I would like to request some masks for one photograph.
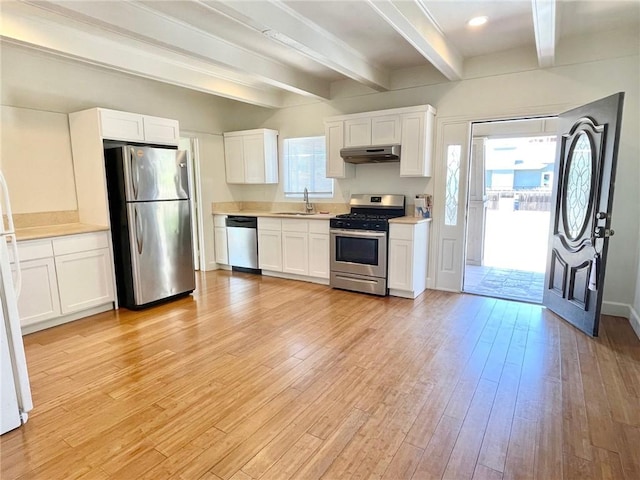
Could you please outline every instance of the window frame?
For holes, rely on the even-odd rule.
[[[313,174],[318,166],[314,163],[319,161],[314,152],[314,158],[310,159],[310,164],[307,172],[309,180],[308,192],[309,198],[322,199],[330,199],[334,198],[335,192],[334,178],[326,177],[326,165],[327,161],[326,148],[326,137],[323,135],[315,136],[291,137],[283,139],[282,149],[283,171],[283,193],[285,198],[290,199],[302,199],[304,195],[304,191],[293,191],[291,173],[291,163],[290,142],[302,142],[306,141],[315,142],[322,142],[324,157],[321,161],[323,162],[322,168],[324,172],[324,179],[330,181],[331,191],[317,191],[315,184],[315,177]],[[296,178],[296,182],[299,184],[300,180]]]

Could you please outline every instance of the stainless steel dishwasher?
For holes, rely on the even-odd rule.
[[[257,217],[237,216],[228,216],[226,220],[229,262],[233,270],[246,271],[253,273],[261,273],[258,267],[257,221]]]

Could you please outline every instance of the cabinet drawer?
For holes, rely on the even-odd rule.
[[[282,219],[282,232],[299,232],[304,233],[308,232],[308,221],[304,220],[288,219]]]
[[[309,223],[309,233],[325,234],[329,234],[329,220],[311,220],[307,223]]]
[[[51,240],[48,239],[44,240],[35,240],[23,242],[18,242],[18,254],[21,262],[38,259],[52,257],[54,256]],[[15,260],[13,257],[13,251],[10,247],[9,252],[10,261],[12,264]]]
[[[107,232],[100,232],[96,233],[92,233],[53,238],[53,250],[56,256],[61,255],[105,248],[109,245]]]
[[[258,230],[272,230],[281,231],[282,227],[282,220],[278,218],[258,217]]]
[[[390,232],[389,236],[391,239],[406,240],[413,240],[414,225],[398,225],[390,224]]]
[[[214,215],[214,227],[226,227],[226,221],[227,215]]]

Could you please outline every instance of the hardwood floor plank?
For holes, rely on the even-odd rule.
[[[334,433],[327,439],[323,443],[320,447],[311,457],[291,478],[306,480],[313,480],[321,478],[331,465],[335,459],[341,452],[370,416],[364,412],[354,408]]]
[[[516,416],[513,421],[505,465],[504,478],[509,479],[513,478],[522,479],[534,479],[534,465],[536,446],[536,437],[534,433],[537,431],[537,421]]]
[[[255,478],[273,479],[286,479],[291,478],[296,471],[315,453],[322,444],[323,440],[312,435],[305,433],[291,448],[262,475]],[[254,478],[248,475],[247,478]]]
[[[475,471],[474,470],[473,480],[503,480],[503,475],[502,473],[485,466],[486,465],[477,464]]]
[[[385,480],[393,480],[410,479],[412,476],[423,453],[423,450],[404,442],[397,451],[382,477]]]
[[[462,419],[450,417],[443,415],[435,430],[413,475],[413,480],[441,479],[447,466],[452,451],[456,442],[462,423]]]
[[[419,480],[447,478],[640,479],[640,434],[638,396],[640,389],[640,344],[627,321],[603,315],[600,338],[588,338],[540,306],[429,290],[414,300],[363,295],[314,284],[226,271],[198,273],[198,287],[194,295],[144,310],[108,312],[25,336],[25,345],[35,405],[27,425],[0,437],[0,478],[5,479],[69,479],[204,480],[408,478]]]
[[[483,379],[479,383],[468,411],[466,415],[444,473],[443,479],[459,480],[472,478],[474,473],[476,460],[479,454],[484,434],[493,405],[497,388],[497,383]]]

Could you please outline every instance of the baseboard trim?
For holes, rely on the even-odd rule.
[[[631,305],[615,302],[609,302],[603,301],[602,305],[601,314],[622,317],[628,319],[632,328],[640,340],[640,316]]]
[[[630,307],[630,312],[631,314],[629,319],[630,323],[638,338],[640,339],[640,314],[632,307]]]
[[[605,315],[615,316],[630,319],[630,315],[631,305],[617,302],[602,301],[601,313]]]

